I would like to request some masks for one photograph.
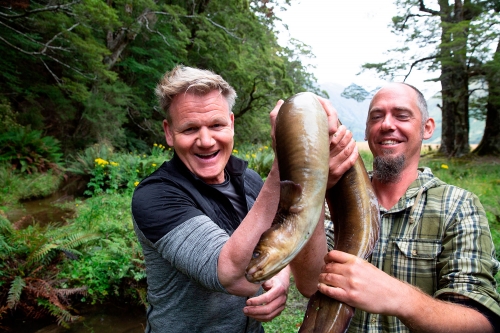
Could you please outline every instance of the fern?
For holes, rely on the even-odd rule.
[[[20,300],[21,296],[23,290],[26,285],[24,279],[19,276],[16,276],[12,282],[8,293],[8,297],[7,304],[9,308],[13,309]]]
[[[76,321],[80,319],[80,316],[76,315],[73,315],[67,310],[64,307],[56,305],[50,302],[46,299],[39,299],[38,304],[47,310],[51,315],[57,319],[57,324],[66,328],[70,328],[68,324]]]
[[[27,260],[28,264],[36,263],[40,263],[45,264],[51,260],[53,256],[54,252],[52,252],[52,250],[57,249],[58,245],[53,243],[49,243],[44,245],[38,250],[31,253]]]
[[[93,233],[80,232],[68,235],[69,232],[64,234],[58,235],[57,239],[52,239],[52,242],[42,245],[38,250],[31,253],[27,260],[30,264],[38,262],[47,263],[51,261],[57,253],[58,251],[62,251],[66,253],[71,253],[79,257],[80,253],[74,249],[93,240],[99,239],[99,234]]]
[[[69,251],[89,242],[100,239],[100,235],[96,233],[95,233],[78,232],[69,236],[61,246],[61,248],[63,248],[68,251]]]

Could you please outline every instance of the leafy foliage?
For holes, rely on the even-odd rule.
[[[80,214],[75,221],[64,226],[41,228],[37,224],[21,230],[14,230],[8,220],[0,214],[0,244],[4,243],[9,245],[0,247],[0,322],[7,314],[18,312],[35,319],[50,316],[54,317],[61,326],[78,319],[69,305],[79,296],[78,301],[98,302],[113,296],[128,297],[140,302],[144,293],[144,279],[145,275],[140,248],[137,243],[131,222],[128,206],[130,202],[130,196],[105,198],[99,197],[89,199],[84,205],[80,205]],[[123,228],[123,221],[128,221],[127,227]]]
[[[273,11],[273,7],[290,5],[290,1],[262,0],[162,1],[137,0],[132,3],[123,1],[104,2],[92,0],[79,1],[61,0],[56,5],[44,1],[30,2],[27,8],[0,7],[0,68],[3,78],[0,82],[0,88],[7,97],[0,102],[6,111],[5,117],[22,127],[30,126],[60,140],[65,152],[81,151],[97,142],[107,140],[113,147],[144,152],[147,147],[163,138],[161,123],[163,116],[158,109],[153,90],[162,75],[177,64],[210,69],[222,75],[237,91],[239,97],[235,108],[237,141],[259,143],[269,139],[268,113],[277,100],[304,90],[315,90],[315,79],[301,63],[301,57],[312,57],[311,49],[296,40],[284,47],[277,43],[275,25],[278,20]]]
[[[59,187],[63,179],[63,174],[55,172],[49,171],[45,173],[33,173],[29,174],[20,172],[20,170],[12,170],[11,165],[4,163],[0,165],[0,205],[9,204],[14,204],[22,200],[45,197],[55,192]]]
[[[0,134],[0,162],[6,162],[12,165],[12,169],[17,169],[23,172],[31,173],[36,171],[40,172],[44,172],[50,169],[57,171],[63,169],[60,165],[62,156],[58,140],[50,136],[42,136],[41,131],[30,131],[23,128],[18,128]]]

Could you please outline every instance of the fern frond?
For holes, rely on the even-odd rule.
[[[45,299],[39,299],[38,304],[48,310],[50,314],[56,318],[58,325],[62,326],[66,328],[70,328],[69,327],[68,323],[74,322],[80,319],[80,316],[76,315],[73,315],[61,305],[56,305]]]
[[[146,308],[150,305],[149,304],[147,300],[147,290],[144,288],[137,288],[135,289],[139,297],[140,303],[141,304]]]
[[[16,276],[12,282],[8,294],[7,306],[11,309],[15,308],[16,305],[20,300],[22,292],[26,284],[23,278],[19,276]]]
[[[78,247],[79,246],[92,241],[98,239],[102,236],[98,235],[100,234],[94,233],[79,232],[71,235],[61,243],[61,247],[64,247],[65,250],[73,249]]]
[[[12,227],[12,223],[5,217],[1,214],[0,215],[0,235],[4,235],[8,236],[12,234],[14,230]]]
[[[9,241],[7,238],[0,234],[0,257],[11,254],[14,252],[14,247],[10,246]]]
[[[43,245],[39,250],[33,252],[28,256],[27,261],[29,264],[41,261],[43,262],[47,262],[47,260],[43,260],[49,255],[51,251],[58,248],[58,245],[53,243]]]

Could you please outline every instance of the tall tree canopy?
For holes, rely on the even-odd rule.
[[[162,112],[158,109],[154,89],[161,76],[177,64],[210,69],[222,75],[237,91],[238,97],[235,109],[237,140],[251,142],[267,140],[269,136],[268,113],[277,100],[305,90],[315,90],[315,79],[301,62],[299,56],[312,56],[309,47],[297,41],[285,46],[278,45],[275,31],[278,20],[274,12],[277,5],[290,6],[290,1],[260,0],[195,0],[191,1],[109,0],[60,0],[54,1],[0,0],[0,70],[2,74],[0,85],[0,112],[10,112],[8,116],[18,124],[60,139],[66,150],[80,149],[99,140],[109,140],[115,147],[141,150],[150,144],[163,138],[161,127]]]
[[[469,105],[472,92],[478,93],[478,86],[483,92],[483,96],[494,92],[491,75],[498,76],[491,71],[498,71],[500,67],[493,66],[495,49],[491,42],[499,38],[498,0],[489,1],[479,0],[437,0],[433,1],[415,0],[395,0],[399,10],[399,15],[393,18],[393,32],[404,38],[404,45],[400,48],[391,50],[390,54],[402,53],[403,57],[399,56],[382,63],[362,65],[364,69],[375,69],[385,78],[403,77],[403,81],[417,68],[440,73],[433,79],[441,82],[442,134],[440,152],[452,156],[460,156],[469,153]],[[489,140],[489,147],[483,146],[482,154],[498,153],[498,141],[496,147],[491,145],[496,140]],[[491,133],[487,126],[484,137],[490,137]],[[486,117],[491,117],[490,112]]]

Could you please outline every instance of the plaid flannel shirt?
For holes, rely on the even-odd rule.
[[[388,210],[380,208],[381,226],[379,239],[369,260],[375,266],[394,277],[418,287],[424,292],[434,297],[450,301],[459,301],[465,297],[476,301],[500,316],[499,295],[496,290],[496,283],[494,277],[499,268],[485,212],[477,196],[463,189],[445,183],[434,176],[429,168],[418,170],[418,176],[395,206]],[[357,310],[347,332],[411,332],[396,317],[373,314]],[[325,227],[329,250],[333,249],[333,223],[325,219]]]

